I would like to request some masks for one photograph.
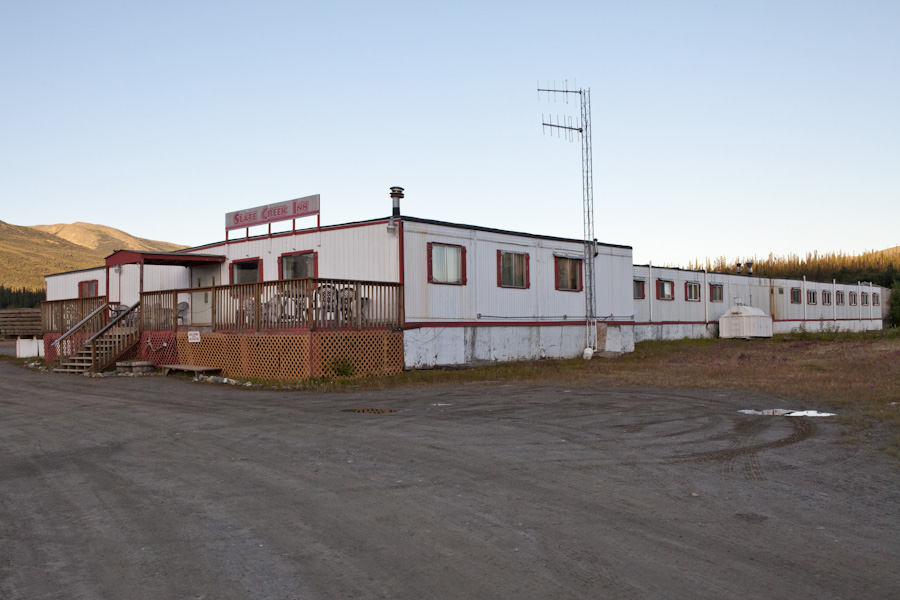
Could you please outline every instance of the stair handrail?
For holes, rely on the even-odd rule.
[[[137,308],[141,305],[140,301],[138,301],[127,310],[108,322],[107,324],[91,337],[85,341],[84,345],[86,346],[91,343],[100,336],[133,312]]]
[[[105,303],[96,309],[74,326],[67,331],[62,336],[51,343],[51,347],[56,346],[71,335],[90,320],[109,306],[109,303]]]

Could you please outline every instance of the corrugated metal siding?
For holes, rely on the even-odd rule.
[[[186,288],[190,286],[190,272],[189,268],[185,267],[165,265],[144,265],[143,286],[143,290],[146,292]]]
[[[53,300],[60,300],[78,298],[78,284],[82,281],[98,280],[98,296],[106,296],[106,271],[105,266],[95,269],[45,276],[46,288],[46,298],[48,301]]]
[[[214,253],[226,256],[227,260],[221,267],[220,273],[221,283],[229,283],[229,273],[231,261],[249,258],[261,258],[264,281],[279,280],[278,259],[284,254],[313,250],[318,256],[318,275],[323,278],[399,282],[399,248],[398,233],[387,229],[385,222],[360,226],[300,232],[294,234],[234,241],[225,245],[197,249],[192,252],[204,254]]]
[[[571,319],[583,321],[585,314],[584,293],[555,290],[555,253],[579,258],[583,256],[582,243],[552,240],[421,223],[404,223],[406,309],[406,321],[453,321],[504,322]],[[599,247],[596,262],[597,315],[630,321],[632,314],[628,288],[631,265],[631,249]],[[429,242],[458,245],[466,247],[467,284],[462,286],[428,283],[427,246]],[[497,250],[528,254],[530,286],[526,289],[499,287],[497,280]]]
[[[111,303],[132,305],[139,300],[140,272],[140,266],[136,264],[121,265],[121,275],[118,271],[116,267],[110,268],[110,292],[109,297]]]

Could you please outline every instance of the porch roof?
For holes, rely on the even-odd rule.
[[[118,250],[106,257],[105,262],[106,266],[112,266],[128,264],[143,264],[166,265],[189,267],[195,267],[209,264],[226,262],[225,255],[201,254],[187,254],[179,252],[147,252],[128,250]]]

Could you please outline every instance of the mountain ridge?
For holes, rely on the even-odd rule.
[[[23,226],[13,225],[0,220],[0,284],[10,288],[37,290],[44,288],[44,275],[103,266],[106,257],[116,250],[124,249],[148,252],[170,252],[188,247],[177,244],[140,238],[109,226],[80,222],[65,224]]]

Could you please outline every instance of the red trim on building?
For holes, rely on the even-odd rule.
[[[385,218],[384,220],[372,221],[363,223],[347,224],[312,228],[282,232],[277,232],[271,235],[264,235],[234,239],[226,239],[225,241],[194,247],[189,250],[196,250],[214,248],[220,246],[225,246],[237,243],[240,243],[255,239],[271,239],[296,235],[304,235],[310,233],[315,233],[321,231],[327,231],[389,224],[390,220]],[[185,256],[191,256],[189,253]]]
[[[252,258],[239,259],[231,261],[228,268],[229,276],[229,284],[234,285],[234,276],[233,265],[237,263],[241,263],[255,261],[258,263],[257,270],[258,268],[258,278],[257,282],[264,282],[263,271],[263,261],[258,257],[254,257]]]
[[[663,325],[703,325],[718,324],[718,321],[655,321],[651,322],[634,322],[633,325],[636,326]]]
[[[656,281],[656,299],[664,301],[674,301],[674,280],[660,279],[658,278]],[[664,283],[667,283],[671,285],[671,290],[672,292],[671,297],[667,298],[663,297],[663,293],[662,292]]]
[[[700,293],[700,283],[696,282],[685,281],[685,301],[692,302],[701,302]],[[690,286],[696,286],[697,292],[697,299],[691,299],[689,292]]]
[[[427,242],[427,282],[440,285],[467,285],[466,252],[466,247],[458,244],[451,244],[440,242]],[[434,245],[458,248],[460,249],[460,260],[461,264],[460,271],[461,282],[447,282],[435,281],[433,275],[433,260],[432,258]]]
[[[530,289],[530,253],[525,253],[525,285],[526,289]]]
[[[299,255],[312,254],[313,258],[313,271],[312,278],[318,278],[318,253],[314,250],[305,250],[301,251],[297,251],[284,253],[278,257],[278,280],[284,280],[283,274],[282,261],[285,256],[295,256]]]
[[[82,298],[95,297],[99,296],[99,282],[98,278],[93,280],[86,280],[78,282],[78,298]],[[90,287],[93,283],[95,293],[92,295],[90,295]]]
[[[410,322],[406,324],[405,328],[409,329],[414,328],[443,327],[496,327],[509,326],[520,327],[543,326],[585,326],[586,320],[571,320],[545,321],[445,321],[423,322]],[[625,326],[633,326],[635,323],[631,321],[604,321],[600,320],[598,323],[610,325]]]
[[[583,259],[579,258],[554,256],[554,274],[555,288],[557,291],[572,292],[579,292],[583,291]],[[569,261],[576,261],[578,265],[578,288],[576,289],[561,288],[559,278],[559,260],[562,258]]]
[[[497,252],[497,286],[506,289],[530,289],[530,254],[526,252],[525,253],[517,252],[509,252],[498,249]],[[524,286],[504,285],[502,282],[502,258],[504,254],[509,254],[519,256],[524,256],[523,267]]]

